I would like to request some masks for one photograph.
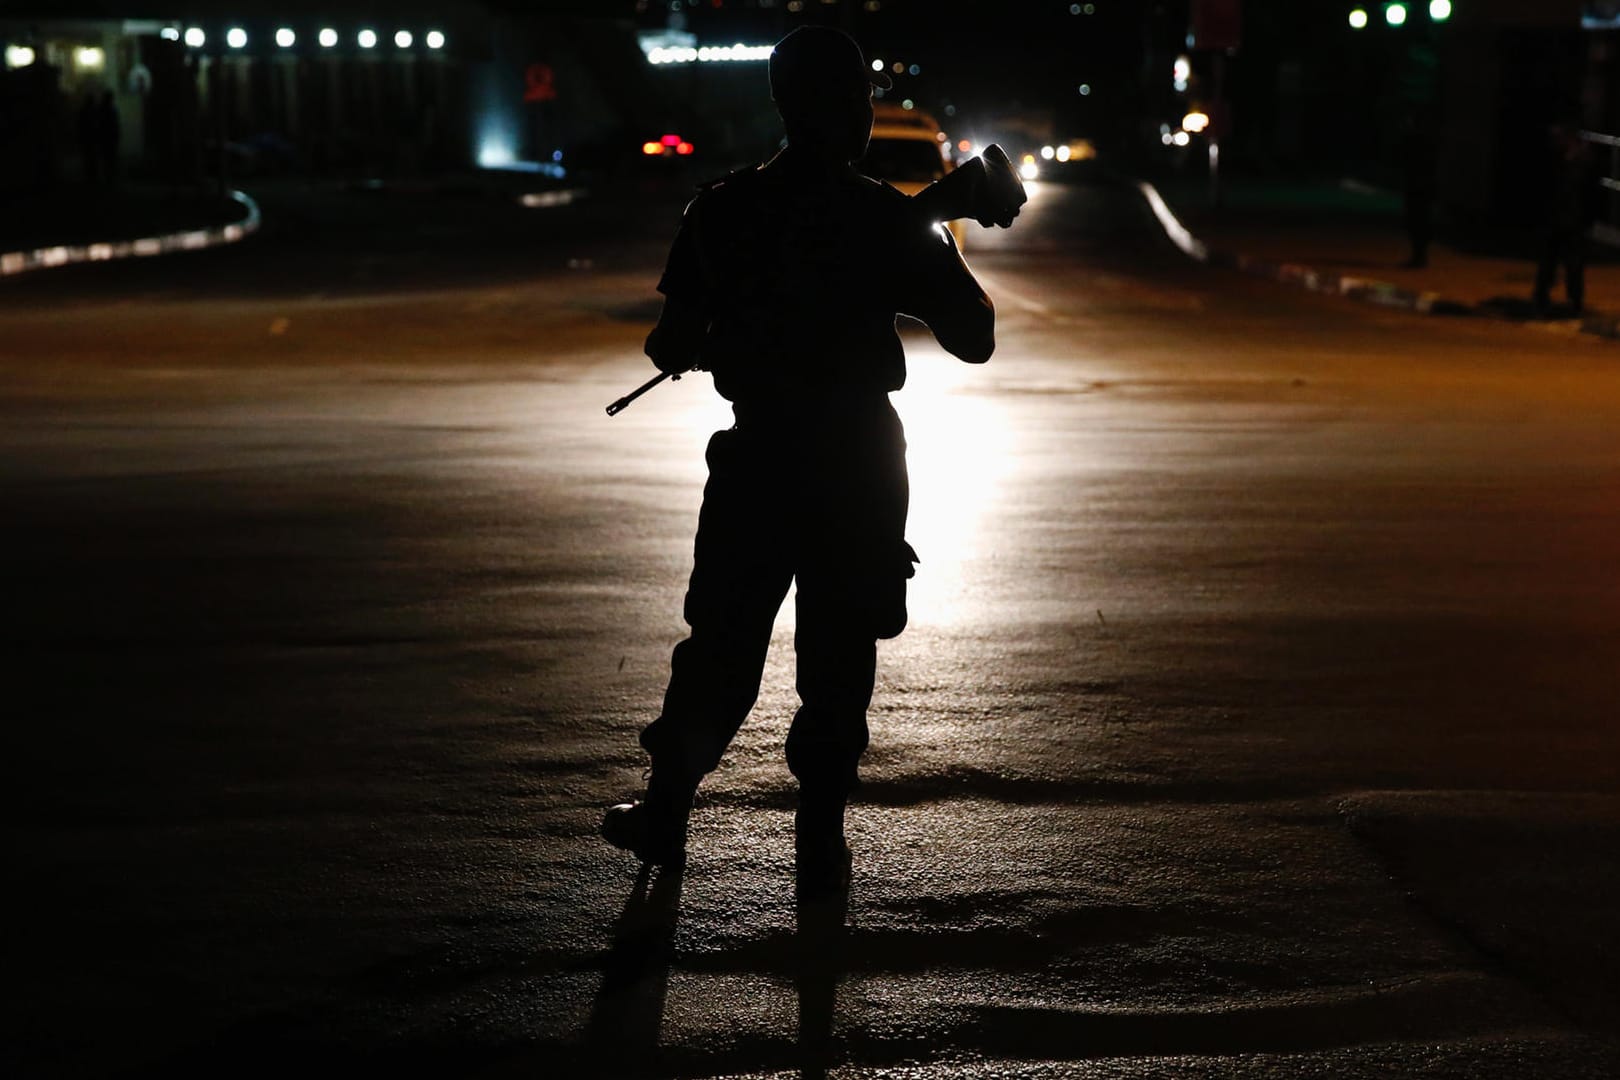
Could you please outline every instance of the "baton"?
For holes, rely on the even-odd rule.
[[[610,417],[620,412],[641,396],[658,385],[666,379],[679,380],[682,375],[665,372],[652,378],[634,390],[615,401],[606,407],[606,414]]]

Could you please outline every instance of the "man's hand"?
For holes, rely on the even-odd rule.
[[[672,298],[666,298],[658,323],[646,339],[644,350],[661,372],[677,376],[694,369],[697,365],[707,322],[698,309]]]

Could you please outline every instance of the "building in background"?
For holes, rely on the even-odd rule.
[[[82,103],[110,92],[120,121],[119,159],[131,171],[181,182],[275,173],[380,175],[484,166],[560,172],[572,148],[611,143],[614,132],[630,127],[602,86],[640,62],[629,23],[600,18],[601,5],[516,4],[278,0],[155,0],[139,3],[16,0],[0,10],[0,186],[13,189],[47,185],[88,173],[77,125]]]

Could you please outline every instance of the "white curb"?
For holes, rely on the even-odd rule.
[[[247,216],[241,221],[225,225],[132,240],[101,242],[84,245],[63,245],[18,252],[0,253],[0,278],[32,271],[88,262],[100,262],[133,257],[145,257],[184,251],[195,251],[237,242],[257,231],[261,223],[261,214],[257,203],[243,191],[231,191],[229,197],[246,207]]]

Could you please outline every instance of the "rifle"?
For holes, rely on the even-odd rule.
[[[619,398],[606,407],[606,414],[610,417],[621,411],[641,396],[658,385],[666,379],[677,381],[681,378],[681,374],[662,372],[631,392]]]
[[[985,227],[1009,227],[1028,197],[1017,171],[998,144],[990,144],[983,153],[972,158],[952,172],[909,198],[932,223],[970,217]],[[611,417],[622,411],[638,398],[667,379],[679,380],[682,374],[663,372],[606,406],[606,414]]]

